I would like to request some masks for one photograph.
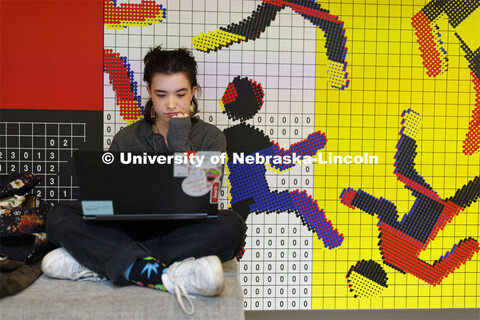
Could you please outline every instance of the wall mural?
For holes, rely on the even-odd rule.
[[[108,148],[115,133],[141,118],[148,95],[143,80],[143,57],[150,47],[160,45],[170,50],[182,46],[191,49],[199,64],[200,117],[224,130],[228,143],[227,180],[221,192],[221,207],[231,207],[246,218],[248,228],[243,253],[238,256],[245,310],[395,308],[480,308],[479,256],[480,216],[480,104],[479,59],[480,1],[440,0],[425,1],[203,0],[81,0],[64,2],[38,1],[15,1],[2,3],[2,88],[0,130],[0,174],[31,171],[42,177],[41,196],[50,201],[78,199],[78,188],[67,163],[74,149]],[[296,157],[304,163],[261,162],[254,164],[233,163],[236,152],[263,160],[283,156]],[[52,35],[24,43],[17,40],[34,31]],[[63,69],[71,67],[72,79],[58,79]],[[38,52],[32,59],[29,47],[35,45]]]

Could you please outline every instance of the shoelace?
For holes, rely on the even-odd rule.
[[[175,272],[179,266],[186,262],[194,260],[194,258],[190,258],[183,261],[174,264],[167,269],[167,274],[170,280],[174,283],[175,287],[175,292],[177,300],[182,310],[188,315],[194,315],[194,306],[190,296],[182,283],[177,282],[177,277],[184,278],[189,275],[181,274],[176,275]],[[183,296],[186,299],[191,308],[190,312],[185,306]]]
[[[84,281],[88,281],[97,282],[107,280],[105,277],[102,277],[96,273],[88,269],[86,269],[81,271],[71,274],[73,275],[69,278],[72,280]]]

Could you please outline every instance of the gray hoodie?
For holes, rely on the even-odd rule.
[[[158,133],[154,133],[152,126],[142,119],[126,127],[118,132],[113,139],[109,151],[125,151],[172,152],[195,151],[215,151],[226,152],[226,139],[222,131],[216,127],[197,118],[171,118],[170,125],[167,136],[168,148],[162,135]],[[155,139],[155,144],[152,140]]]

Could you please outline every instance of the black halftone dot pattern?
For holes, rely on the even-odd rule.
[[[218,29],[244,36],[247,42],[249,39],[254,40],[260,36],[271,23],[275,19],[276,15],[280,10],[284,8],[266,3],[263,3],[258,6],[256,10],[252,12],[252,15],[238,23],[233,23],[225,27],[221,27]]]
[[[349,270],[355,271],[360,274],[380,285],[388,288],[387,283],[388,279],[387,274],[380,264],[372,260],[367,261],[364,260],[357,262],[357,264]]]
[[[273,145],[268,136],[264,132],[245,123],[241,123],[241,124],[228,128],[223,131],[227,140],[227,152],[229,160],[233,159],[233,153],[238,153],[251,154],[253,153],[269,147]]]
[[[227,88],[222,99],[227,116],[231,119],[244,121],[251,118],[259,111],[263,104],[263,100],[264,94],[261,85],[247,78],[241,78],[238,75]]]
[[[469,207],[472,203],[476,202],[480,195],[480,178],[476,177],[474,180],[470,181],[464,186],[460,189],[456,191],[455,195],[451,198],[445,200],[447,201],[449,200],[458,205],[464,208]]]
[[[386,287],[387,289],[387,282],[388,280],[387,275],[381,265],[371,260],[361,260],[351,267],[346,277],[349,288],[349,291],[353,293],[355,298],[369,298],[381,294]]]

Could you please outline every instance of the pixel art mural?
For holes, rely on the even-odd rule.
[[[245,218],[248,227],[243,256],[239,258],[240,280],[244,289],[244,310],[442,308],[479,308],[479,302],[480,170],[480,100],[478,27],[480,19],[479,1],[439,0],[412,1],[218,0],[129,0],[43,1],[1,1],[0,174],[32,171],[42,177],[39,194],[50,201],[78,199],[78,189],[66,163],[75,149],[108,149],[115,132],[140,119],[148,96],[143,80],[143,55],[153,46],[190,48],[198,62],[201,90],[199,117],[223,130],[228,140],[228,179],[220,193],[220,208],[232,207]],[[261,157],[296,154],[301,159],[316,158],[308,163],[232,164],[233,152]],[[375,155],[379,162],[367,163],[359,160]],[[38,48],[32,57],[31,46]]]
[[[290,1],[274,0],[264,0],[251,15],[237,24],[233,23],[225,27],[221,27],[214,32],[203,33],[195,37],[193,41],[194,46],[197,50],[209,52],[212,50],[218,50],[223,47],[227,47],[235,42],[254,40],[261,35],[275,18],[277,13],[287,6],[314,25],[319,27],[325,34],[326,38],[325,48],[329,63],[329,81],[332,87],[343,90],[350,83],[347,79],[345,56],[347,52],[344,24],[338,17],[330,14],[328,10],[322,9],[316,1],[312,0],[294,0]]]
[[[340,197],[342,203],[353,209],[358,208],[372,215],[377,215],[380,241],[379,246],[384,263],[403,273],[409,273],[434,286],[440,284],[444,278],[472,258],[480,249],[478,241],[470,237],[462,240],[443,256],[436,260],[431,264],[419,259],[420,253],[426,249],[430,241],[434,240],[439,231],[443,230],[447,223],[451,223],[453,218],[480,198],[480,180],[479,175],[456,191],[455,195],[446,199],[441,199],[433,189],[416,170],[414,161],[416,157],[416,137],[419,131],[420,119],[419,114],[410,109],[401,114],[403,118],[399,141],[396,147],[398,151],[395,156],[394,173],[416,199],[410,211],[398,221],[399,216],[395,204],[383,198],[378,199],[361,190],[344,189]]]
[[[480,85],[479,81],[480,71],[480,43],[478,35],[478,31],[480,27],[480,12],[478,8],[480,5],[480,1],[438,0],[432,0],[415,15],[412,19],[412,24],[415,29],[423,59],[423,63],[427,70],[427,74],[432,77],[439,75],[446,71],[448,66],[448,61],[445,49],[438,29],[437,21],[443,15],[447,15],[449,24],[455,31],[455,35],[458,39],[467,59],[471,73],[472,80],[476,94],[475,105],[469,124],[469,129],[463,142],[463,152],[467,155],[471,155],[480,149]]]
[[[287,151],[280,147],[261,131],[252,126],[247,125],[244,121],[253,117],[263,104],[263,91],[261,85],[249,79],[236,77],[228,86],[222,98],[221,103],[222,108],[232,120],[240,119],[241,123],[225,129],[224,133],[227,139],[228,151],[228,163],[230,190],[230,203],[233,209],[246,220],[250,212],[262,213],[291,211],[297,214],[308,228],[317,234],[318,239],[323,240],[325,247],[332,249],[341,245],[343,237],[332,225],[314,199],[304,191],[299,190],[278,192],[271,191],[265,178],[266,165],[270,165],[275,170],[280,172],[293,167],[297,163],[293,162],[286,164],[266,164],[264,160],[255,164],[241,163],[235,163],[233,154],[244,154],[253,156],[259,159],[270,157],[296,154],[300,159],[304,156],[313,156],[326,145],[326,136],[319,131],[311,134],[305,140],[292,144]]]

